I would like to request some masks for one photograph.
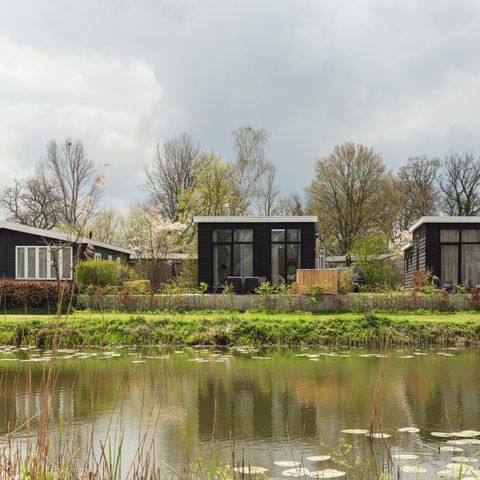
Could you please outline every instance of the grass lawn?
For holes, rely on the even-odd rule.
[[[96,320],[100,321],[111,320],[127,320],[139,314],[148,321],[182,319],[186,321],[204,320],[216,321],[227,318],[235,318],[247,321],[268,321],[279,322],[297,320],[322,321],[328,321],[333,319],[350,321],[363,318],[364,314],[357,312],[345,312],[341,313],[327,312],[316,313],[306,312],[278,312],[250,311],[246,312],[228,311],[197,311],[175,312],[145,312],[137,313],[126,312],[98,311],[85,310],[74,312],[68,316],[69,321]],[[480,311],[431,312],[427,311],[407,312],[390,312],[378,311],[374,314],[380,317],[385,317],[393,321],[432,322],[480,322]],[[53,320],[56,316],[43,313],[7,313],[0,317],[0,323],[2,318],[9,321],[26,321],[37,320],[44,321]]]

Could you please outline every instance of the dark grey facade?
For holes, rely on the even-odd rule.
[[[71,271],[71,261],[76,258],[79,244],[62,239],[62,235],[50,231],[27,227],[10,222],[0,222],[0,278],[11,279],[40,279],[45,280],[54,279],[51,270],[50,255],[57,255],[59,251],[65,252],[65,271],[69,265]],[[103,244],[99,245],[94,242],[93,248],[97,258],[117,260],[128,263],[131,254],[128,250],[118,247]],[[88,241],[83,241],[81,245],[80,259],[84,259]],[[65,279],[72,278],[70,273]],[[29,266],[31,271],[29,274]]]
[[[294,282],[296,268],[315,269],[315,244],[316,234],[315,225],[316,221],[315,217],[280,217],[256,217],[254,221],[248,221],[248,217],[201,217],[196,219],[198,226],[198,282],[205,282],[213,291],[225,283],[227,276],[252,277],[264,278],[274,284]]]
[[[473,286],[480,283],[480,217],[424,217],[417,222],[412,229],[412,242],[404,251],[404,282],[406,288],[412,288],[413,275],[415,270],[428,269],[438,278],[439,285],[447,287],[460,284]]]

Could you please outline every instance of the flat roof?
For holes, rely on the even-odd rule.
[[[480,216],[423,216],[409,228],[409,231],[412,232],[424,224],[431,223],[443,223],[447,224],[464,223],[480,223]]]
[[[96,246],[105,248],[132,255],[134,253],[133,250],[87,238],[79,239],[72,235],[52,230],[43,229],[8,221],[0,221],[0,229],[6,229],[25,233],[67,242],[87,244],[90,243]]]
[[[194,223],[314,223],[318,221],[318,216],[194,216]]]

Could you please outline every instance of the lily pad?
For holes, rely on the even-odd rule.
[[[340,431],[343,433],[352,434],[364,435],[368,433],[368,430],[364,429],[345,429]]]
[[[346,475],[346,472],[337,470],[335,469],[324,469],[326,470],[321,470],[312,472],[308,475],[309,477],[322,479],[333,478],[337,478],[342,477]]]
[[[313,462],[321,462],[329,460],[332,457],[329,455],[317,455],[315,456],[307,457],[307,460]]]
[[[286,461],[275,461],[274,464],[281,467],[296,467],[300,466],[300,462],[288,460],[284,460]]]
[[[406,454],[398,453],[400,454],[395,454],[391,456],[394,458],[400,460],[417,460],[420,458],[419,455],[413,454]]]
[[[309,470],[303,467],[296,467],[298,468],[293,468],[282,471],[282,475],[289,477],[302,477],[307,476],[310,472]]]
[[[245,466],[241,467],[235,467],[234,470],[235,471],[239,473],[250,474],[254,474],[252,475],[258,474],[262,474],[268,472],[268,469],[263,467],[255,466]]]
[[[403,427],[398,429],[399,432],[412,433],[417,433],[421,430],[415,427]]]

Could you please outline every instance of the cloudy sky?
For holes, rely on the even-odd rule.
[[[348,140],[372,145],[392,169],[398,168],[409,156],[418,154],[439,155],[455,150],[480,152],[480,2],[476,0],[115,0],[0,0],[0,188],[9,184],[13,178],[27,175],[43,154],[48,139],[82,138],[93,161],[110,163],[105,190],[105,203],[123,208],[141,199],[142,168],[151,158],[155,143],[186,131],[207,150],[215,150],[228,160],[232,155],[232,130],[246,124],[267,129],[271,135],[270,159],[277,165],[279,182],[283,191],[301,190],[311,179],[315,159],[328,154],[336,143]]]

